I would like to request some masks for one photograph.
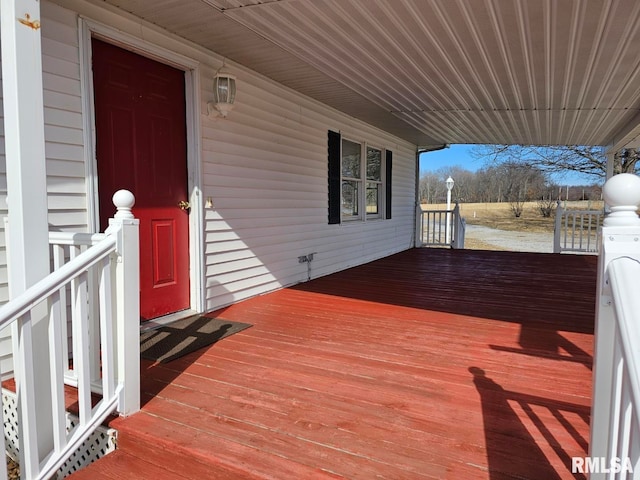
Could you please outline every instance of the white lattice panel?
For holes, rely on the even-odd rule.
[[[99,459],[116,449],[116,444],[117,432],[113,429],[108,429],[100,426],[94,433],[71,457],[58,472],[57,478],[61,479]],[[17,422],[17,403],[15,393],[4,389],[2,391],[2,401],[4,420],[4,430],[7,453],[10,457],[17,461],[19,458],[19,444]],[[76,425],[77,419],[74,415],[67,413],[67,431],[70,431]]]

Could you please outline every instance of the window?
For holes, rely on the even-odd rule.
[[[342,138],[340,133],[329,131],[328,138],[329,170],[328,188],[329,192],[329,224],[335,224],[344,221],[361,220],[379,218],[391,218],[391,170],[392,152],[369,146],[361,142]]]

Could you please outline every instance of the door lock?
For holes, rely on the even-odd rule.
[[[185,200],[178,202],[178,207],[183,210],[185,210],[185,211],[190,209],[190,203],[187,201],[183,201]]]

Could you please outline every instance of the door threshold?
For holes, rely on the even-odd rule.
[[[168,324],[197,314],[198,312],[194,310],[190,309],[186,309],[159,317],[146,321],[140,325],[140,331],[143,332],[156,329]]]

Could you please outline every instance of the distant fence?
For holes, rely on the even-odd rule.
[[[599,210],[571,210],[563,208],[559,201],[556,211],[554,234],[554,253],[571,252],[577,252],[598,254],[598,234],[604,218],[604,212]]]

